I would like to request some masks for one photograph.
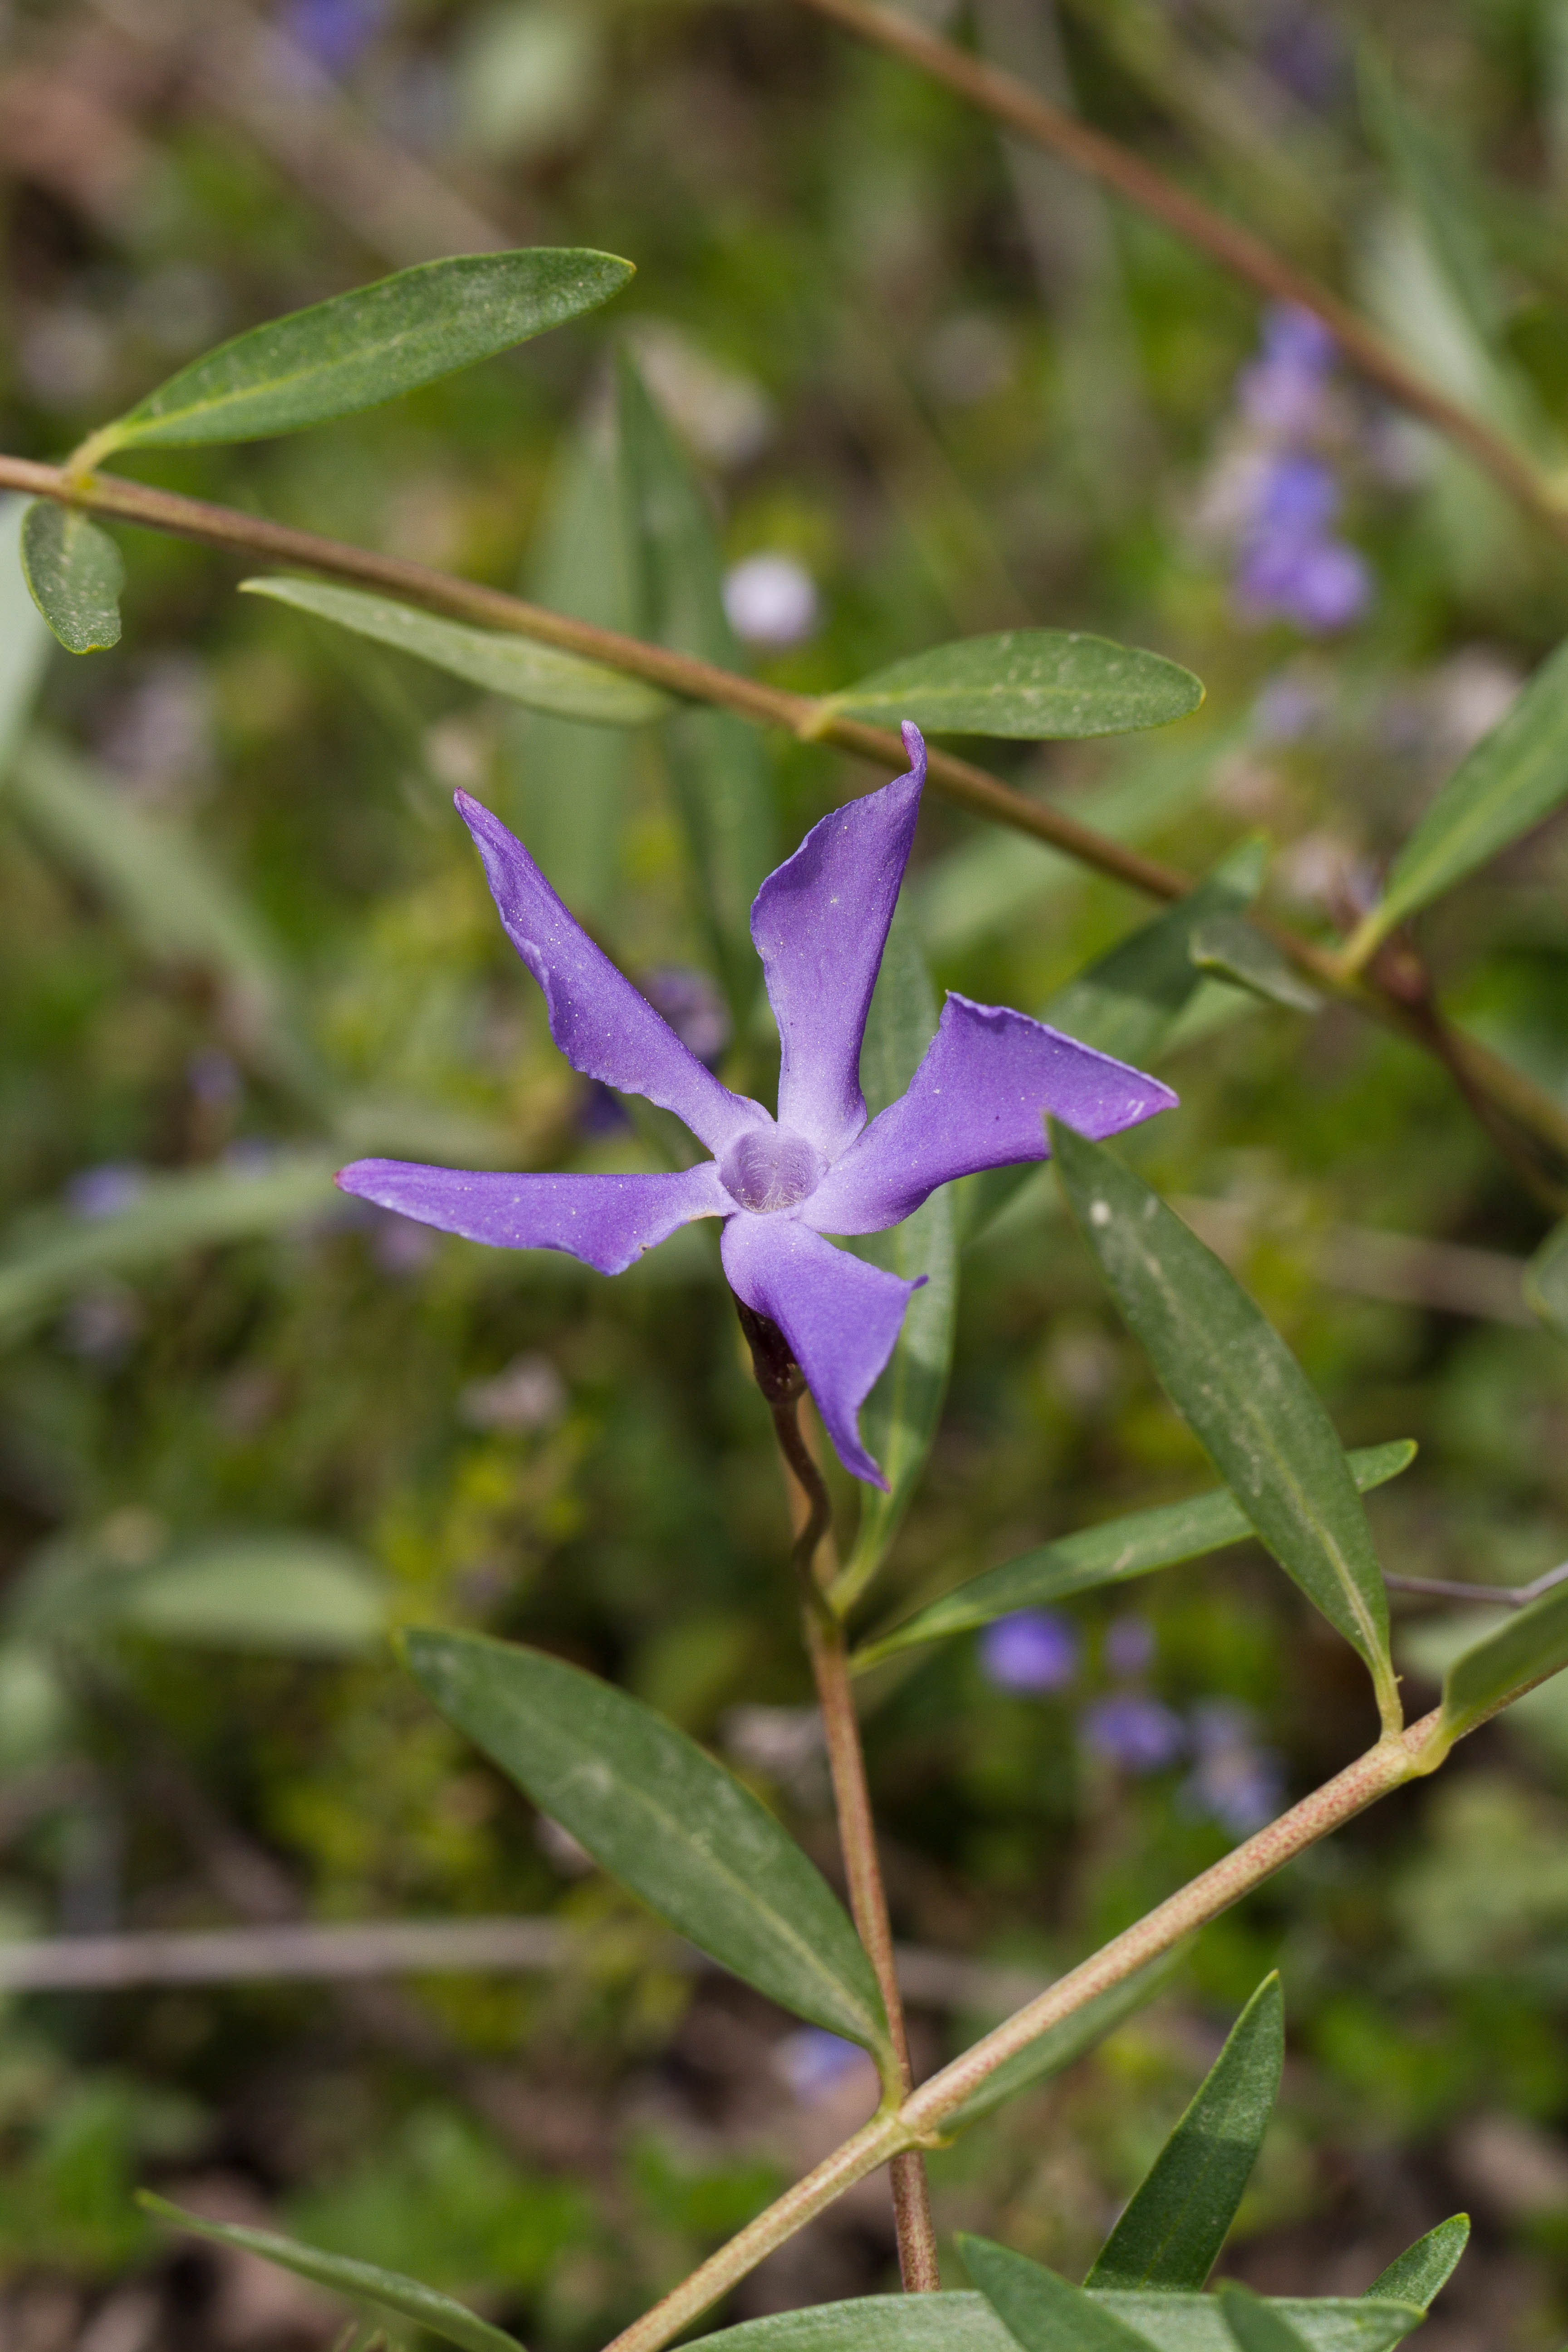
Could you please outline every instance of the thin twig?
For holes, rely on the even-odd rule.
[[[1511,1587],[1489,1586],[1436,1579],[1385,1573],[1384,1581],[1392,1590],[1420,1596],[1471,1602],[1516,1610],[1529,1605],[1568,1580],[1568,1560],[1527,1584]]]
[[[175,534],[235,553],[313,571],[479,625],[551,644],[691,700],[731,710],[752,722],[823,740],[875,763],[901,769],[906,754],[895,735],[840,716],[824,716],[823,704],[678,652],[548,610],[510,594],[406,561],[109,475],[74,477],[63,468],[0,454],[0,486],[120,520]],[[1098,833],[1051,803],[1028,797],[972,763],[933,747],[928,756],[932,789],[971,813],[1041,840],[1079,863],[1159,901],[1176,901],[1194,887],[1193,877]],[[1568,1164],[1568,1113],[1551,1095],[1479,1043],[1448,1032],[1446,1063]],[[1387,1028],[1430,1051],[1432,1042],[1410,1010],[1367,975],[1346,976],[1331,949],[1261,921],[1258,926],[1308,977]]]
[[[1026,84],[928,30],[910,16],[868,0],[803,0],[862,38],[924,70],[1020,134],[1049,149],[1127,199],[1272,300],[1290,303],[1310,311],[1328,328],[1348,362],[1390,398],[1453,441],[1560,541],[1568,541],[1568,505],[1544,474],[1503,436],[1420,375],[1342,299],[1246,229],[1216,212],[1121,143],[1039,96]]]
[[[791,1510],[795,1530],[791,1559],[801,1589],[804,1632],[821,1711],[851,1914],[879,1980],[898,2072],[898,2093],[906,2098],[914,2086],[904,2011],[842,1624],[831,1609],[819,1573],[819,1554],[832,1526],[831,1498],[800,1427],[799,1407],[805,1385],[781,1331],[736,1298],[737,1310],[751,1350],[754,1373],[773,1418],[777,1441],[791,1478]],[[901,2278],[907,2293],[936,2292],[941,2282],[923,2155],[910,2147],[893,2156],[889,2171]]]

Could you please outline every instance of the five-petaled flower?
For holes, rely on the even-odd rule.
[[[379,1160],[357,1160],[337,1177],[342,1189],[418,1221],[496,1246],[563,1250],[611,1275],[692,1220],[721,1217],[723,1271],[739,1299],[782,1331],[845,1467],[862,1481],[887,1484],[858,1436],[858,1409],[892,1352],[910,1294],[921,1286],[874,1266],[824,1237],[879,1232],[909,1217],[938,1186],[972,1171],[1047,1158],[1046,1112],[1099,1139],[1174,1103],[1161,1083],[1017,1012],[948,994],[938,1030],[906,1093],[868,1121],[858,1077],[863,1030],[913,835],[925,772],[925,749],[917,729],[902,729],[912,772],[827,815],[760,888],[751,922],[783,1048],[776,1117],[721,1085],[579,927],[521,845],[489,811],[460,792],[456,802],[477,843],[504,928],[544,993],[552,1039],[577,1072],[674,1111],[712,1155],[677,1174],[473,1173]]]

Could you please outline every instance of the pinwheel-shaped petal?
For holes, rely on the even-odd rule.
[[[675,1111],[712,1156],[677,1174],[580,1175],[458,1171],[380,1160],[356,1161],[338,1175],[342,1189],[424,1223],[496,1246],[563,1250],[605,1273],[618,1273],[686,1222],[722,1218],[721,1255],[728,1281],[745,1306],[776,1324],[805,1376],[844,1466],[861,1480],[886,1485],[858,1437],[858,1410],[891,1353],[913,1288],[823,1238],[878,1231],[903,1220],[939,1185],[976,1170],[1047,1158],[1046,1114],[1100,1139],[1174,1104],[1161,1083],[1014,1011],[949,995],[938,1031],[906,1094],[868,1124],[858,1076],[863,1030],[917,819],[926,754],[917,729],[904,726],[910,772],[826,817],[758,892],[751,923],[782,1039],[779,1118],[722,1086],[574,921],[522,845],[478,802],[458,793],[508,934],[545,994],[552,1039],[578,1072]]]

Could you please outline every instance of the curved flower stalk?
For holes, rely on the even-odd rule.
[[[1047,1158],[1047,1113],[1100,1140],[1175,1103],[1163,1084],[1021,1013],[949,992],[938,1030],[905,1095],[868,1122],[858,1076],[863,1030],[914,832],[927,762],[919,730],[904,725],[910,772],[826,816],[758,891],[750,923],[783,1046],[777,1116],[722,1086],[578,926],[524,848],[488,810],[461,792],[455,797],[479,848],[505,930],[544,992],[552,1039],[577,1072],[674,1111],[712,1156],[679,1173],[521,1174],[455,1171],[383,1160],[359,1160],[338,1174],[341,1188],[404,1215],[494,1246],[563,1250],[605,1274],[616,1274],[689,1222],[720,1217],[723,1269],[739,1300],[781,1330],[846,1470],[879,1488],[887,1484],[858,1435],[858,1409],[890,1356],[914,1283],[903,1280],[834,1246],[826,1237],[879,1232],[907,1218],[940,1185],[979,1170]]]

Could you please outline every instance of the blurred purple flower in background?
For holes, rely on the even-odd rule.
[[[983,1630],[977,1645],[982,1673],[994,1686],[1015,1695],[1039,1696],[1058,1692],[1071,1683],[1078,1666],[1079,1641],[1073,1626],[1060,1615],[1042,1610],[1024,1610],[1001,1618]]]
[[[1237,385],[1241,415],[1263,446],[1263,457],[1251,475],[1250,511],[1243,520],[1234,586],[1238,611],[1248,620],[1287,619],[1307,634],[1325,634],[1348,626],[1368,608],[1372,593],[1371,573],[1359,552],[1332,530],[1341,500],[1340,486],[1320,446],[1331,428],[1330,381],[1336,353],[1331,336],[1312,313],[1279,305],[1265,315],[1262,358],[1243,371]]]
[[[386,0],[289,0],[281,15],[281,27],[293,44],[330,74],[341,76],[352,70],[382,27],[387,16]]]
[[[1257,1744],[1255,1720],[1248,1707],[1229,1699],[1212,1699],[1194,1706],[1189,1721],[1195,1766],[1182,1791],[1189,1809],[1214,1820],[1237,1838],[1249,1835],[1278,1815],[1284,1804],[1284,1783],[1280,1761],[1273,1750]]]
[[[1135,1679],[1146,1674],[1152,1663],[1155,1645],[1154,1631],[1148,1619],[1129,1613],[1113,1620],[1105,1632],[1103,1656],[1108,1672],[1117,1679]]]
[[[89,1219],[103,1219],[120,1214],[138,1200],[145,1188],[146,1171],[136,1162],[123,1161],[105,1164],[79,1171],[69,1180],[64,1191],[68,1204],[78,1215]]]
[[[826,1238],[882,1231],[903,1221],[943,1183],[984,1168],[1046,1160],[1047,1110],[1099,1140],[1174,1104],[1163,1084],[1016,1012],[948,993],[935,1036],[904,1095],[869,1120],[858,1078],[863,1032],[915,829],[927,759],[918,729],[904,726],[910,772],[826,815],[757,892],[751,926],[782,1042],[777,1118],[722,1085],[577,924],[520,842],[479,803],[458,793],[506,931],[545,995],[552,1040],[580,1075],[674,1111],[711,1154],[679,1172],[590,1174],[450,1170],[377,1159],[355,1161],[336,1179],[344,1191],[419,1222],[498,1247],[560,1250],[611,1275],[691,1222],[719,1218],[723,1272],[742,1306],[776,1327],[805,1376],[833,1445],[850,1474],[885,1490],[887,1481],[859,1439],[858,1410],[891,1354],[917,1281],[904,1281]]]
[[[1148,1696],[1130,1692],[1112,1695],[1093,1702],[1079,1717],[1079,1736],[1090,1754],[1133,1775],[1160,1771],[1174,1762],[1184,1748],[1186,1735],[1180,1718],[1169,1707]]]
[[[642,992],[695,1058],[710,1070],[717,1068],[730,1042],[731,1024],[728,1010],[713,981],[706,973],[688,966],[665,966],[646,974],[642,982]]]
[[[854,2074],[866,2073],[868,2089],[874,2094],[876,2086],[874,2065],[859,2045],[823,2029],[809,2026],[786,2034],[775,2044],[772,2055],[773,2069],[800,2103],[812,2105],[826,2097]]]

